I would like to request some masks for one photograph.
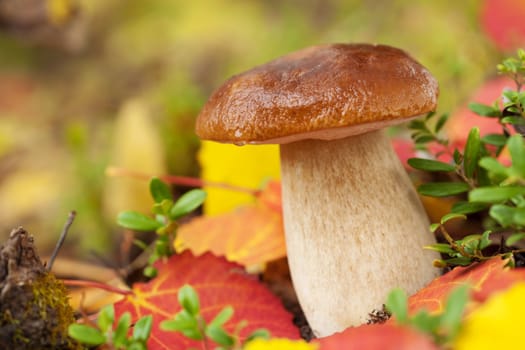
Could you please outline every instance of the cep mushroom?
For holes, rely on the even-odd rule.
[[[233,77],[213,93],[197,118],[196,133],[203,139],[238,144],[280,144],[284,223],[288,256],[293,283],[300,303],[314,333],[318,336],[325,336],[352,326],[364,323],[372,310],[381,308],[389,291],[396,286],[410,293],[415,292],[440,273],[432,264],[438,254],[422,249],[436,240],[428,228],[428,219],[410,180],[392,148],[389,139],[381,129],[435,110],[438,96],[438,84],[430,72],[403,51],[389,46],[362,44],[334,44],[307,48],[287,55]]]

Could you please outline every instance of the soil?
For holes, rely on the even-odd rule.
[[[267,285],[272,292],[280,298],[283,305],[293,316],[293,322],[299,330],[302,338],[309,341],[315,337],[305,317],[294,290],[291,279],[288,263],[286,257],[267,264],[265,271],[262,277],[262,281]]]

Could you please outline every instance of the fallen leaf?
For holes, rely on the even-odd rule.
[[[435,279],[428,285],[413,295],[408,298],[409,314],[415,314],[418,310],[425,309],[429,312],[436,313],[442,312],[446,300],[451,290],[459,285],[467,283],[472,286],[472,292],[470,310],[478,304],[483,302],[492,294],[498,291],[502,291],[519,281],[525,281],[525,269],[520,268],[512,269],[505,267],[507,261],[496,257],[483,262],[473,264],[467,267],[457,267],[444,275]]]
[[[303,340],[293,340],[281,338],[273,338],[268,340],[259,338],[249,342],[242,350],[318,350],[318,345],[314,343],[308,343]]]
[[[181,310],[177,300],[178,289],[187,283],[194,288],[200,297],[201,314],[207,322],[211,321],[225,306],[230,305],[234,308],[234,314],[231,320],[226,323],[225,330],[232,333],[237,324],[243,320],[247,321],[247,326],[241,330],[240,336],[243,340],[249,333],[260,328],[265,328],[275,337],[294,339],[299,339],[299,332],[292,322],[292,316],[282,306],[280,300],[267,290],[265,286],[257,281],[255,277],[247,274],[242,267],[215,256],[209,253],[196,257],[187,250],[179,255],[175,255],[165,262],[159,262],[155,265],[158,270],[158,276],[154,279],[147,283],[137,283],[133,287],[134,294],[115,304],[115,313],[118,317],[127,311],[131,313],[133,322],[145,315],[153,315],[153,328],[148,344],[148,350],[203,348],[201,343],[184,337],[178,333],[159,330],[159,323],[164,320],[173,318],[175,314]]]
[[[245,266],[259,265],[286,256],[286,251],[281,210],[281,192],[280,183],[274,181],[268,183],[266,187],[259,195],[255,204],[247,205],[232,212],[216,216],[204,216],[196,218],[179,228],[175,245],[177,251],[188,249],[197,255],[210,251],[219,256],[224,256],[229,260],[237,262]]]
[[[384,350],[437,350],[438,348],[429,337],[410,328],[391,324],[376,324],[372,325],[364,325],[357,327],[351,327],[342,332],[316,340],[315,343],[320,344],[319,350],[338,350],[342,349],[349,350],[375,350],[379,349]]]
[[[503,51],[508,51],[516,49],[525,44],[525,13],[525,2],[522,0],[485,0],[481,7],[481,19],[480,17],[481,26],[488,36],[499,49]]]
[[[115,122],[114,133],[112,139],[113,143],[111,153],[110,165],[123,168],[129,171],[141,171],[145,169],[152,174],[165,174],[165,158],[162,143],[159,138],[158,130],[146,103],[139,99],[130,99],[123,104]],[[129,177],[121,178],[107,177],[105,182],[103,196],[103,213],[109,220],[114,221],[119,211],[130,210],[141,212],[150,212],[153,202],[149,191],[148,182]]]
[[[525,294],[525,283],[519,282],[504,292],[496,293],[489,298],[487,302],[472,311],[464,321],[457,337],[454,343],[454,350],[463,350],[474,349],[479,350],[488,349],[510,349],[520,347],[517,345],[523,342],[523,333],[522,316],[525,312],[525,304],[522,299]]]
[[[238,186],[250,188],[259,188],[266,179],[278,179],[280,176],[279,149],[278,145],[246,145],[241,147],[234,145],[207,141],[203,141],[197,157],[202,168],[201,177],[203,181],[208,182],[230,183]],[[215,215],[227,213],[243,205],[254,203],[254,197],[246,193],[234,192],[211,186],[204,187],[208,194],[207,198],[204,204],[204,211],[206,215]]]

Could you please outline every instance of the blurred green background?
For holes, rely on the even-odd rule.
[[[12,228],[22,225],[36,236],[41,250],[52,248],[70,209],[78,210],[78,216],[68,240],[70,248],[80,255],[93,249],[103,253],[113,249],[121,231],[114,223],[116,212],[123,209],[150,210],[144,181],[107,177],[104,172],[108,165],[122,166],[149,174],[168,173],[189,176],[200,176],[195,155],[200,144],[193,132],[194,118],[210,93],[230,76],[302,47],[328,42],[365,42],[389,44],[405,49],[434,73],[441,85],[440,112],[446,112],[465,102],[471,92],[493,72],[502,55],[489,41],[481,29],[479,20],[481,0],[399,0],[395,1],[293,0],[78,0],[0,0],[0,236],[5,237]]]

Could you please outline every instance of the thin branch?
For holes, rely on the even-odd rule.
[[[116,287],[103,283],[96,281],[75,280],[69,279],[61,279],[62,282],[67,286],[93,287],[113,293],[123,295],[132,295],[133,293],[132,291]]]
[[[68,218],[64,226],[54,250],[50,257],[49,261],[47,265],[47,270],[50,271],[57,256],[59,251],[62,246],[64,242],[70,227],[72,224],[76,216],[76,212],[75,211],[71,211],[68,216]]]
[[[159,179],[171,184],[193,187],[202,187],[207,186],[220,188],[233,191],[245,193],[256,196],[260,193],[260,190],[230,184],[221,182],[204,181],[198,178],[170,175],[158,175]],[[143,173],[129,170],[124,168],[114,167],[108,167],[106,170],[106,176],[114,176],[130,177],[144,180],[148,180],[154,175],[150,175]]]

